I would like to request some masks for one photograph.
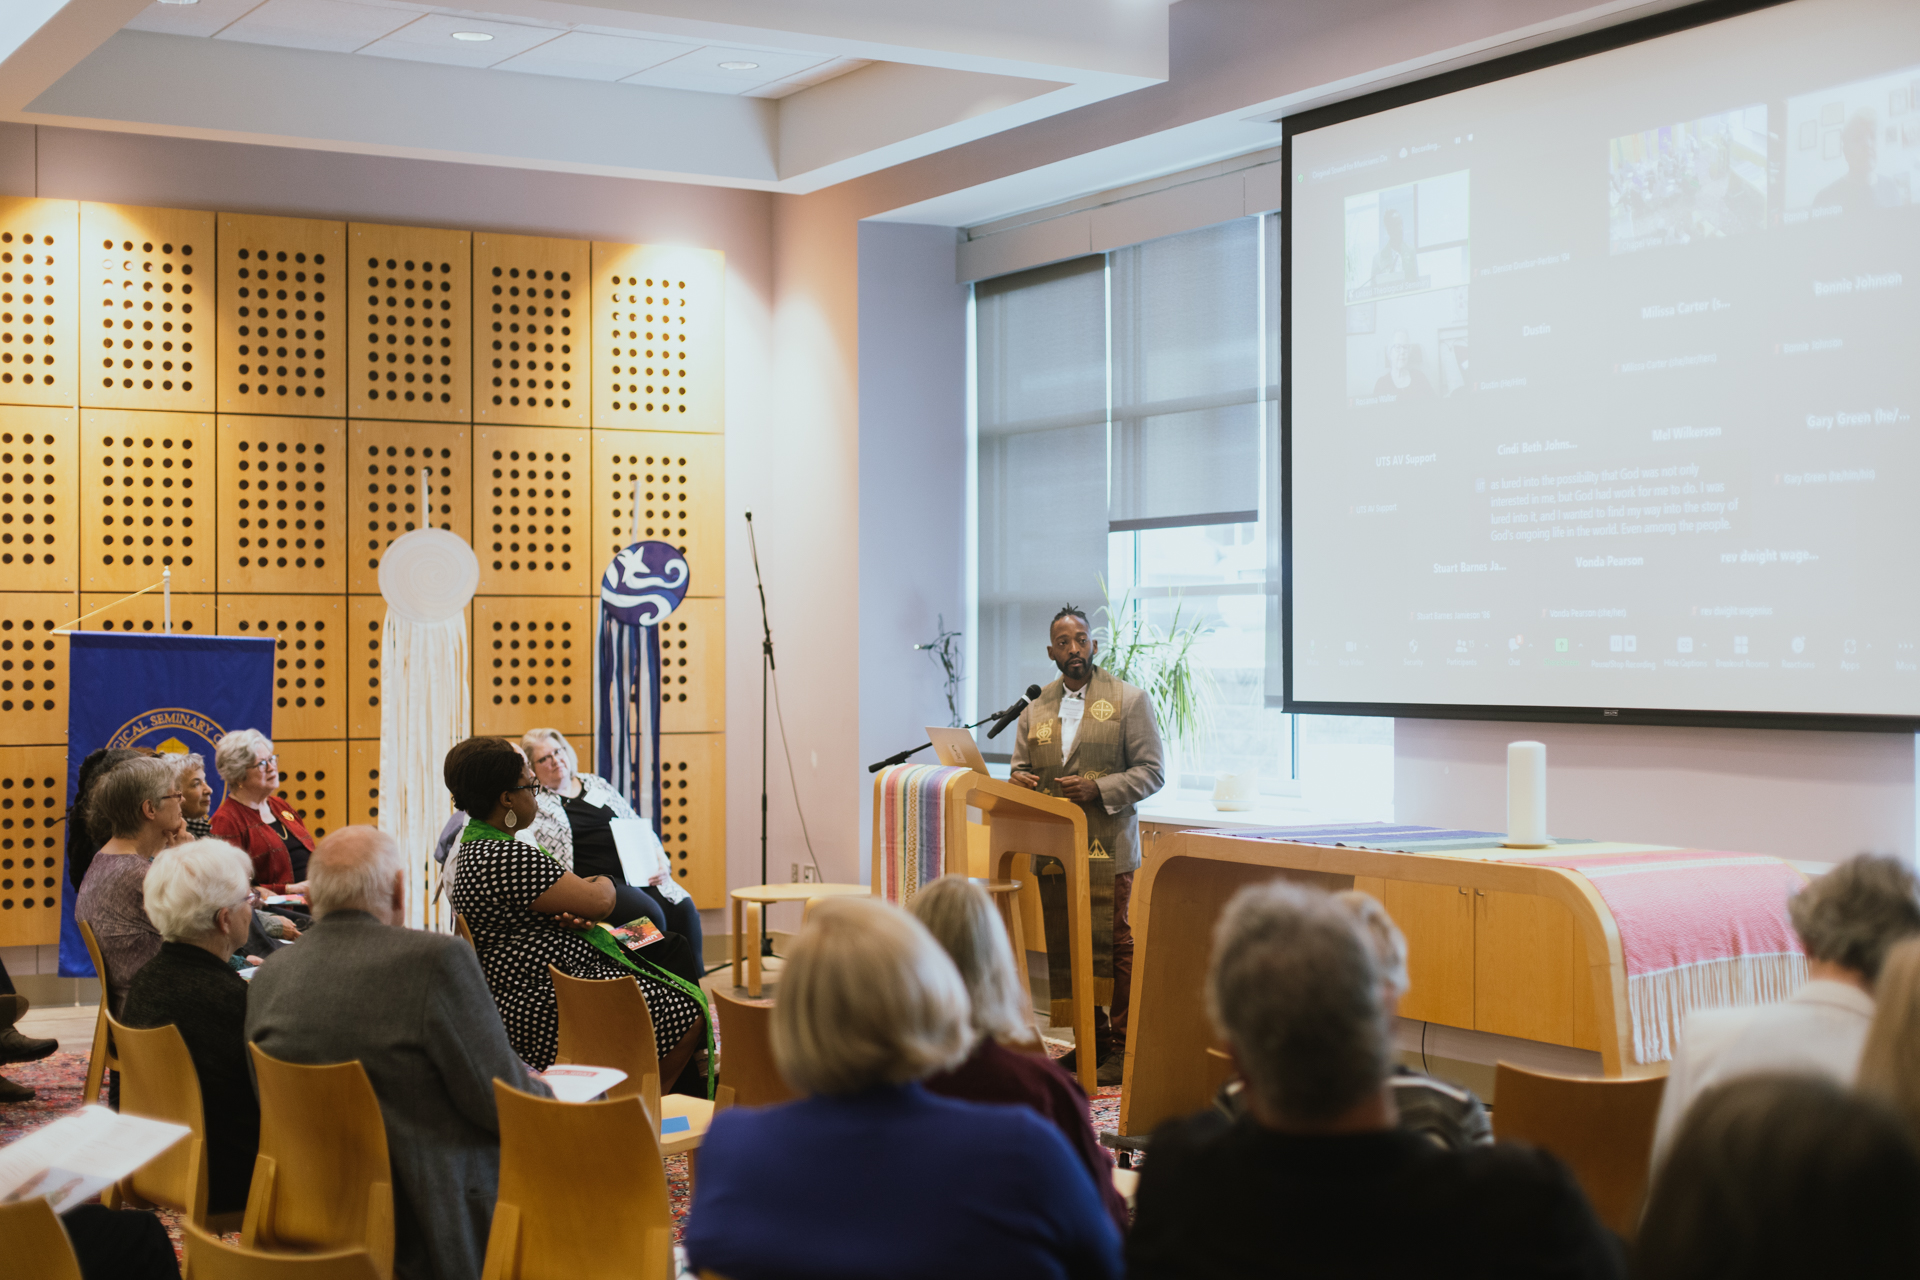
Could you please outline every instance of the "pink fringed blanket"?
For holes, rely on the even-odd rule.
[[[957,766],[901,765],[886,770],[881,776],[881,848],[875,850],[876,874],[882,878],[882,893],[888,901],[905,906],[922,885],[943,875],[945,864],[945,801],[947,782],[953,775],[969,771]]]

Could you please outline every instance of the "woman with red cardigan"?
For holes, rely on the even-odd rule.
[[[306,866],[315,842],[291,806],[275,794],[280,780],[272,742],[257,730],[245,729],[226,733],[216,745],[215,765],[226,786],[225,798],[211,819],[212,835],[240,847],[252,859],[252,883],[272,893],[305,894]]]

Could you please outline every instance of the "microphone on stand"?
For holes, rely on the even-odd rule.
[[[1040,686],[1036,684],[1028,686],[1024,697],[1018,700],[1001,713],[995,723],[986,736],[990,739],[995,737],[1012,723],[1025,710],[1032,700],[1038,699],[1042,692]]]

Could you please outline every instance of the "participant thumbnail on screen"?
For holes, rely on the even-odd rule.
[[[1468,287],[1461,286],[1355,304],[1346,308],[1347,390],[1349,401],[1354,407],[1428,402],[1466,392],[1471,387],[1468,339]]]
[[[1786,111],[1786,161],[1784,179],[1784,216],[1787,221],[1911,205],[1920,182],[1920,67],[1788,99]]]
[[[1768,187],[1767,107],[1756,105],[1612,139],[1609,145],[1609,245],[1613,255],[1729,237],[1765,228]]]
[[[1469,171],[1464,170],[1345,198],[1345,301],[1350,304],[1467,284],[1468,276]]]

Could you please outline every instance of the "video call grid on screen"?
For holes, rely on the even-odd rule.
[[[1911,728],[1920,718],[1920,181],[1920,2],[1794,0],[1769,6],[1693,8],[1288,120],[1289,234],[1282,265],[1288,352],[1282,408],[1287,473],[1286,669],[1290,710],[1583,719],[1622,715],[1651,720]]]

